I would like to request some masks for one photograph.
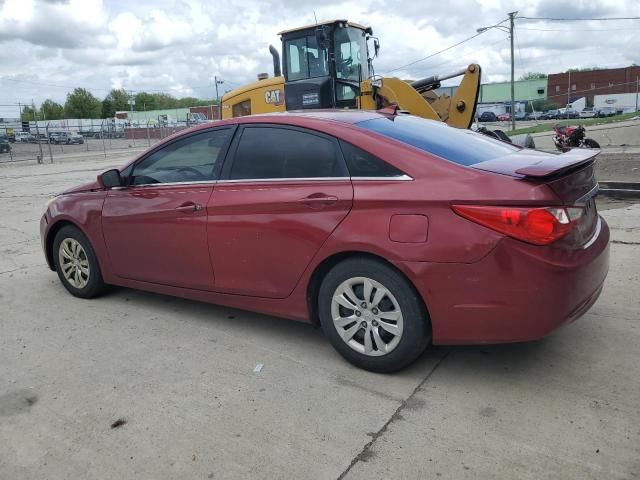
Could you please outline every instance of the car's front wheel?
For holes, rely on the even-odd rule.
[[[82,298],[93,298],[103,293],[105,286],[95,252],[86,236],[74,226],[65,226],[58,231],[54,239],[53,248],[53,257],[57,273],[63,285],[72,295]]]
[[[319,316],[323,330],[336,350],[349,361],[360,368],[376,372],[394,372],[410,364],[424,351],[430,340],[431,333],[428,315],[414,288],[404,276],[392,267],[382,262],[364,257],[353,257],[338,264],[326,275],[321,284],[318,301]]]

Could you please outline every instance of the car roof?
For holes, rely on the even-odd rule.
[[[313,110],[298,110],[265,114],[261,114],[244,117],[237,117],[240,123],[251,118],[268,118],[268,117],[281,119],[286,118],[294,119],[299,118],[308,118],[333,121],[348,124],[356,124],[363,121],[386,117],[389,115],[378,111],[370,110],[324,109],[315,109]]]

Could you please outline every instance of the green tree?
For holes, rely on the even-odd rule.
[[[159,108],[156,103],[156,98],[152,94],[145,92],[140,92],[135,95],[135,110],[139,111],[148,110],[154,110]]]
[[[528,80],[545,79],[547,78],[547,74],[540,72],[528,72],[521,76],[519,80]]]
[[[603,67],[594,66],[592,67],[572,68],[568,69],[565,73],[567,73],[572,72],[570,73],[579,72],[584,72],[597,70],[601,70],[602,68]]]
[[[123,89],[112,89],[107,95],[102,102],[102,118],[110,118],[114,117],[116,111],[124,111],[130,109],[129,102],[129,94]]]
[[[25,107],[22,107],[21,117],[21,121],[34,121],[36,118],[36,113],[33,108],[28,106],[23,106]]]
[[[64,108],[65,116],[68,118],[100,118],[102,111],[102,105],[99,99],[98,99],[86,89],[82,88],[76,88],[73,92],[68,94],[67,97]]]
[[[64,116],[64,111],[63,106],[56,102],[50,99],[46,99],[41,105],[41,109],[42,115],[44,120],[53,120],[62,119]]]

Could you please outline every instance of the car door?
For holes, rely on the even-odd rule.
[[[123,278],[195,289],[211,289],[214,282],[207,238],[207,205],[213,189],[214,180],[219,173],[219,167],[233,132],[232,128],[219,128],[180,138],[154,151],[123,173],[126,177],[126,186],[109,190],[103,207],[102,222],[104,235],[114,273]]]
[[[241,127],[237,134],[224,167],[221,179],[216,185],[209,204],[208,230],[212,261],[216,272],[215,291],[273,298],[284,298],[291,293],[315,254],[351,209],[353,198],[353,190],[345,163],[335,138],[307,130],[277,125],[252,124]]]

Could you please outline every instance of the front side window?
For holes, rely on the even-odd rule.
[[[313,134],[296,130],[270,127],[249,127],[244,129],[240,138],[231,169],[230,179],[267,179],[300,178],[343,177],[347,176],[346,168],[336,149],[335,142],[330,139]]]
[[[153,153],[134,166],[130,184],[135,185],[157,184],[181,182],[196,182],[213,180],[214,169],[217,163],[221,158],[224,148],[232,133],[232,129],[224,128],[193,135],[174,142]]]
[[[287,59],[287,80],[289,81],[305,79],[329,75],[327,49],[319,47],[315,35],[307,36],[285,41],[285,50]]]

